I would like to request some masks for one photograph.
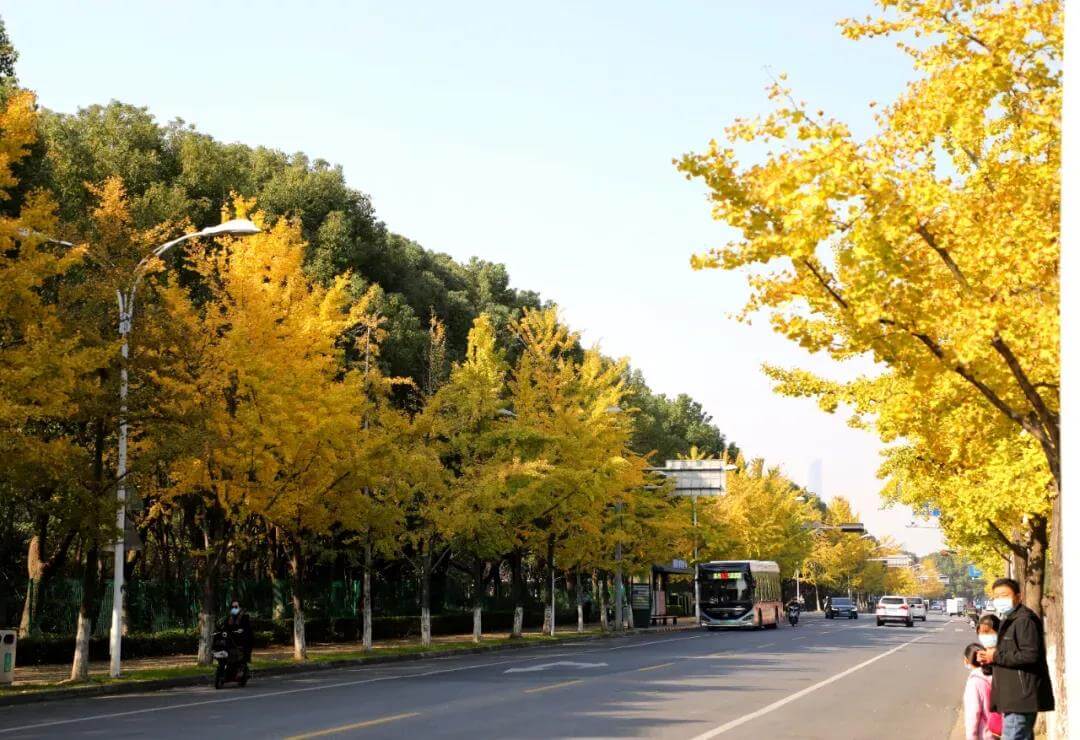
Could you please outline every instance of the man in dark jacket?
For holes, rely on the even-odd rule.
[[[1033,611],[1020,603],[1020,585],[1013,579],[1003,578],[993,583],[994,608],[1002,618],[996,646],[982,651],[977,656],[980,662],[993,664],[993,675],[991,687],[991,709],[1004,715],[1002,740],[1031,740],[1034,736],[1034,726],[1037,712],[1054,710],[1054,701],[1047,663],[1042,621]]]

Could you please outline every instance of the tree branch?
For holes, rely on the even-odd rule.
[[[821,285],[840,306],[845,310],[849,308],[849,304],[842,297],[816,268],[808,258],[802,258],[801,262],[813,275]]]
[[[943,261],[950,272],[969,294],[973,292],[972,287],[948,251],[939,245],[935,236],[929,231],[924,223],[919,223],[916,227],[916,231],[923,240]]]
[[[995,350],[1004,360],[1028,401],[1034,409],[1048,436],[1052,447],[1057,451],[1059,440],[1059,424],[1057,414],[1051,412],[1021,366],[1019,360],[1000,336],[995,336],[991,343]]]
[[[987,518],[986,521],[991,534],[997,536],[1004,545],[1012,552],[1018,556],[1026,559],[1026,551],[1022,546],[1009,539],[991,519]]]

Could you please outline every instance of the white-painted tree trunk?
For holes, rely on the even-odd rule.
[[[370,539],[365,543],[364,554],[362,609],[363,630],[362,635],[362,645],[364,650],[371,650],[373,645],[372,612],[371,585],[371,577],[373,554]]]
[[[298,599],[294,598],[293,627],[294,655],[294,660],[299,661],[303,661],[307,659],[306,648],[306,636],[303,611],[301,606],[297,603]]]
[[[88,680],[89,656],[89,648],[91,625],[89,616],[80,608],[72,666],[71,681],[84,681]]]

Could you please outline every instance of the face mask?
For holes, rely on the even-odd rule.
[[[1015,609],[1015,607],[1011,598],[995,598],[993,601],[994,608],[998,613],[1003,616],[1008,614]]]
[[[240,612],[240,608],[238,607],[232,607],[231,612],[231,614],[235,616],[239,614]]]
[[[997,634],[978,634],[978,639],[984,648],[988,649],[996,647],[997,643]]]

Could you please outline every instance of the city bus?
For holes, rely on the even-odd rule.
[[[780,569],[775,561],[744,560],[740,561],[712,561],[698,565],[698,575],[700,598],[701,625],[709,629],[724,627],[765,628],[777,628],[784,613],[781,594]]]

